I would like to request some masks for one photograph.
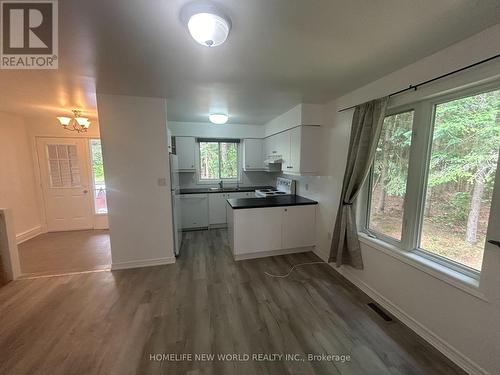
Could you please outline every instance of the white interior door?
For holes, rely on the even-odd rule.
[[[88,166],[88,147],[85,139],[60,138],[37,138],[37,150],[38,154],[42,187],[45,207],[47,226],[47,231],[63,231],[89,229],[93,228],[92,207]]]

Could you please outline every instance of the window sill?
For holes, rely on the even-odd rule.
[[[415,253],[402,251],[394,246],[360,232],[358,235],[360,242],[384,253],[434,277],[465,292],[481,300],[488,302],[487,298],[479,289],[479,280],[475,278],[468,276],[432,261]]]

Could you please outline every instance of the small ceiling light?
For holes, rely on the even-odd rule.
[[[215,47],[224,43],[228,37],[231,26],[231,22],[229,18],[219,11],[213,3],[197,1],[197,2],[190,3],[181,10],[181,18],[186,25],[191,35],[196,42],[207,47]]]
[[[224,114],[210,114],[209,117],[209,121],[214,124],[223,124],[227,123],[228,119],[228,115]]]
[[[77,110],[73,110],[74,118],[64,116],[56,117],[65,130],[71,131],[75,131],[79,133],[82,132],[86,132],[90,125],[90,121],[85,117],[81,117],[81,111]]]

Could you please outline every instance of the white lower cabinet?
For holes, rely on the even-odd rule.
[[[255,192],[241,192],[219,193],[208,193],[209,207],[209,225],[223,225],[227,223],[226,208],[227,203],[227,199],[233,198],[234,199],[242,198],[255,197]]]
[[[284,208],[283,213],[282,248],[295,248],[315,245],[315,211],[314,206],[292,206]]]
[[[204,228],[208,227],[208,194],[186,194],[180,195],[180,199],[182,218],[182,229],[191,229]]]
[[[227,193],[209,193],[209,225],[225,224],[227,222],[226,217],[226,205]]]
[[[229,207],[227,211],[229,228],[228,232],[231,247],[236,260],[254,258],[296,252],[315,245],[315,227],[316,205],[276,207],[248,209],[233,209]]]

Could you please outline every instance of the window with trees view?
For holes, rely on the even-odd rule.
[[[406,191],[410,148],[412,135],[413,111],[409,111],[385,117],[378,145],[372,170],[371,199],[369,218],[369,229],[400,241],[402,232],[403,212],[403,207]]]
[[[216,141],[212,142],[199,142],[200,159],[199,168],[200,180],[213,180],[217,181],[224,180],[237,180],[239,176],[238,169],[238,143],[234,142],[223,142]]]
[[[470,275],[477,274],[481,268],[495,179],[498,168],[500,141],[500,90],[484,92],[473,91],[468,95],[447,96],[439,101],[424,101],[414,105],[413,110],[389,115],[385,118],[375,157],[366,201],[367,207],[366,229],[374,236],[406,251],[413,251],[439,263]]]
[[[94,202],[95,212],[98,214],[103,214],[107,213],[106,188],[104,176],[103,160],[102,155],[101,143],[100,139],[91,139],[90,144],[92,171],[94,194]]]
[[[420,248],[463,264],[477,270],[481,269],[482,260],[485,243],[494,182],[499,154],[500,140],[500,90],[445,102],[435,106],[434,125],[426,190],[424,211],[420,242]]]

